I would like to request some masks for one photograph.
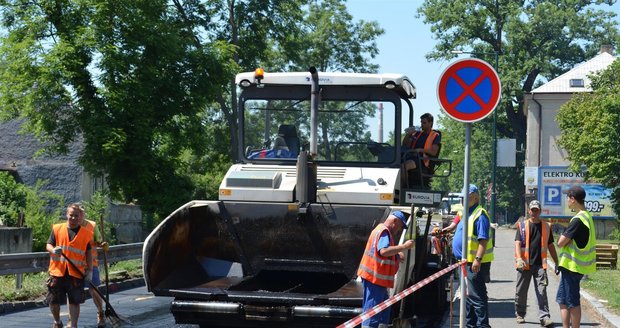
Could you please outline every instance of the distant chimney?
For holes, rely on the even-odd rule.
[[[613,55],[613,46],[609,44],[603,44],[605,45],[601,45],[600,49],[600,53],[607,53]]]

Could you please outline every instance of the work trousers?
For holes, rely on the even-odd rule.
[[[489,323],[488,306],[488,296],[485,282],[490,272],[490,262],[481,263],[480,271],[478,273],[474,273],[471,269],[472,262],[467,264],[467,269],[468,295],[466,302],[466,327],[471,328],[485,328],[490,327]]]
[[[527,305],[528,291],[532,277],[534,281],[534,288],[538,304],[538,314],[540,320],[547,318],[550,318],[547,291],[548,280],[547,271],[540,265],[530,265],[529,270],[517,270],[517,280],[515,298],[515,312],[516,316],[525,317]]]

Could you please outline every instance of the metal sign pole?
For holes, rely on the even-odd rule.
[[[472,123],[465,123],[465,137],[464,160],[464,171],[463,200],[463,210],[461,218],[463,226],[462,237],[462,260],[466,260],[468,252],[467,246],[468,236],[469,206],[468,198],[469,190],[469,173],[470,155],[471,127]],[[461,271],[460,278],[460,326],[461,328],[465,327],[466,291],[467,286],[465,282],[465,275]]]

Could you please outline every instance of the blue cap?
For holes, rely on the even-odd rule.
[[[469,187],[469,194],[474,193],[479,193],[478,187],[476,185],[472,184],[470,184]]]
[[[407,219],[405,214],[401,211],[395,211],[390,214],[396,217],[401,220],[404,226],[404,229],[408,228],[407,227]]]

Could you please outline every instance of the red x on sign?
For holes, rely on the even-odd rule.
[[[439,102],[448,116],[463,122],[474,122],[482,119],[489,115],[495,108],[499,102],[501,93],[501,83],[498,75],[491,65],[479,59],[463,59],[455,62],[446,68],[440,77],[437,90]]]

